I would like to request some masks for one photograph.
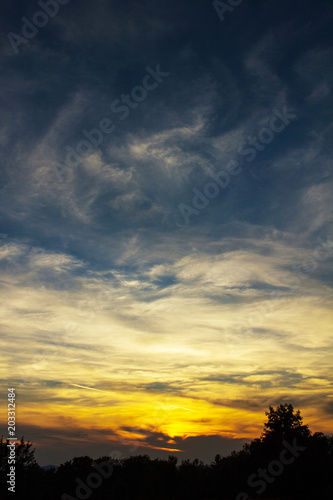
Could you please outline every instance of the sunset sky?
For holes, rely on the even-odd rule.
[[[208,463],[218,454],[227,454],[261,433],[268,406],[287,402],[299,409],[312,430],[333,434],[332,348],[333,274],[332,188],[333,102],[332,1],[264,0],[223,3],[200,0],[161,1],[145,0],[69,0],[49,19],[36,1],[12,0],[1,6],[0,230],[1,422],[1,433],[6,437],[7,386],[17,388],[17,435],[33,442],[40,465],[61,463],[76,456],[148,454],[153,457],[199,458]]]

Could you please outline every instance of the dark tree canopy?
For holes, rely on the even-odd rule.
[[[296,437],[307,438],[311,436],[311,433],[308,426],[303,424],[303,420],[299,410],[295,411],[292,404],[280,404],[275,408],[269,405],[269,410],[265,413],[269,420],[264,425],[264,431],[261,437],[261,441],[265,442],[273,440],[277,441],[278,440],[289,439]]]
[[[35,451],[32,447],[33,443],[24,441],[23,435],[18,445],[17,445],[15,453],[16,455],[16,463],[18,466],[22,466],[26,467],[31,466],[35,466],[36,464],[35,456],[34,455]],[[2,435],[1,437],[0,444],[0,467],[5,468],[7,464],[8,454],[8,448],[9,440],[4,440]]]

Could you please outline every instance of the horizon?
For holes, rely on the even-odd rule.
[[[140,442],[137,440],[132,441],[130,445],[121,441],[121,446],[119,446],[119,442],[114,444],[117,448],[105,454],[95,455],[91,457],[94,461],[107,456],[112,459],[123,461],[130,457],[147,455],[152,460],[166,460],[171,456],[176,457],[179,468],[182,462],[188,460],[192,461],[196,459],[202,462],[206,466],[210,466],[218,454],[220,457],[228,457],[234,452],[238,452],[243,449],[244,444],[249,444],[255,440],[262,437],[263,432],[258,436],[252,438],[254,439],[233,439],[226,441],[223,440],[223,436],[218,435],[204,436],[203,435],[194,437],[200,439],[200,449],[201,455],[196,455],[193,450],[183,450],[171,449],[169,450],[161,448],[155,450],[155,452],[145,446],[140,446]],[[65,463],[77,457],[90,456],[86,454],[88,447],[77,448],[81,454],[68,457],[62,461],[57,463],[47,463],[41,464],[38,460],[39,452],[31,442],[38,465],[43,468],[54,467],[58,468]],[[319,430],[313,431],[305,421],[301,413],[303,424],[308,426],[312,436],[321,431]],[[180,437],[176,437],[186,449],[186,445],[187,440],[180,440]],[[205,443],[202,438],[208,439],[211,442]],[[199,450],[199,444],[194,449]],[[326,436],[333,438],[333,434]],[[24,440],[26,444],[30,440]],[[212,446],[216,446],[215,452]],[[212,456],[208,455],[213,452]],[[234,448],[231,447],[234,443]]]

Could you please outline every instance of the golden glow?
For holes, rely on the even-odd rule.
[[[18,277],[8,288],[1,305],[0,317],[4,331],[11,333],[5,339],[6,350],[16,354],[21,423],[57,429],[77,429],[71,438],[78,441],[91,440],[128,442],[139,441],[143,446],[164,449],[177,436],[221,435],[228,437],[254,438],[260,435],[268,405],[278,402],[292,402],[301,410],[312,431],[332,432],[331,418],[322,411],[323,405],[330,401],[332,373],[332,364],[326,349],[331,337],[332,307],[319,282],[309,280],[287,298],[278,296],[269,299],[267,292],[246,287],[247,280],[258,275],[262,281],[282,288],[280,267],[286,258],[269,257],[260,259],[254,254],[236,252],[224,258],[194,255],[181,260],[171,269],[181,282],[171,292],[149,301],[142,300],[139,284],[125,279],[114,288],[101,277],[78,277],[70,294],[61,290],[47,290],[34,284],[31,275]],[[167,437],[160,447],[147,438],[160,432]],[[9,359],[0,368],[2,379],[14,368]],[[154,272],[172,272],[159,266]],[[233,293],[236,301],[222,299]]]

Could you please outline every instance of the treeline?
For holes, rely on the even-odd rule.
[[[88,456],[74,458],[55,469],[45,470],[36,463],[30,443],[21,442],[20,456],[18,456],[16,494],[7,492],[9,498],[44,500],[107,500],[111,499],[132,500],[247,500],[252,499],[273,500],[317,500],[333,498],[333,438],[320,433],[312,434],[307,425],[303,425],[302,418],[299,411],[295,412],[292,405],[282,404],[275,408],[269,406],[268,418],[261,437],[244,446],[242,450],[225,457],[217,455],[210,465],[206,465],[197,459],[193,461],[185,460],[178,464],[176,456],[169,456],[168,460],[157,459],[153,460],[146,455],[132,456],[118,461],[107,456],[94,461]],[[7,490],[5,477],[6,451],[5,444],[2,440],[0,449],[1,455],[1,488],[3,492]]]

